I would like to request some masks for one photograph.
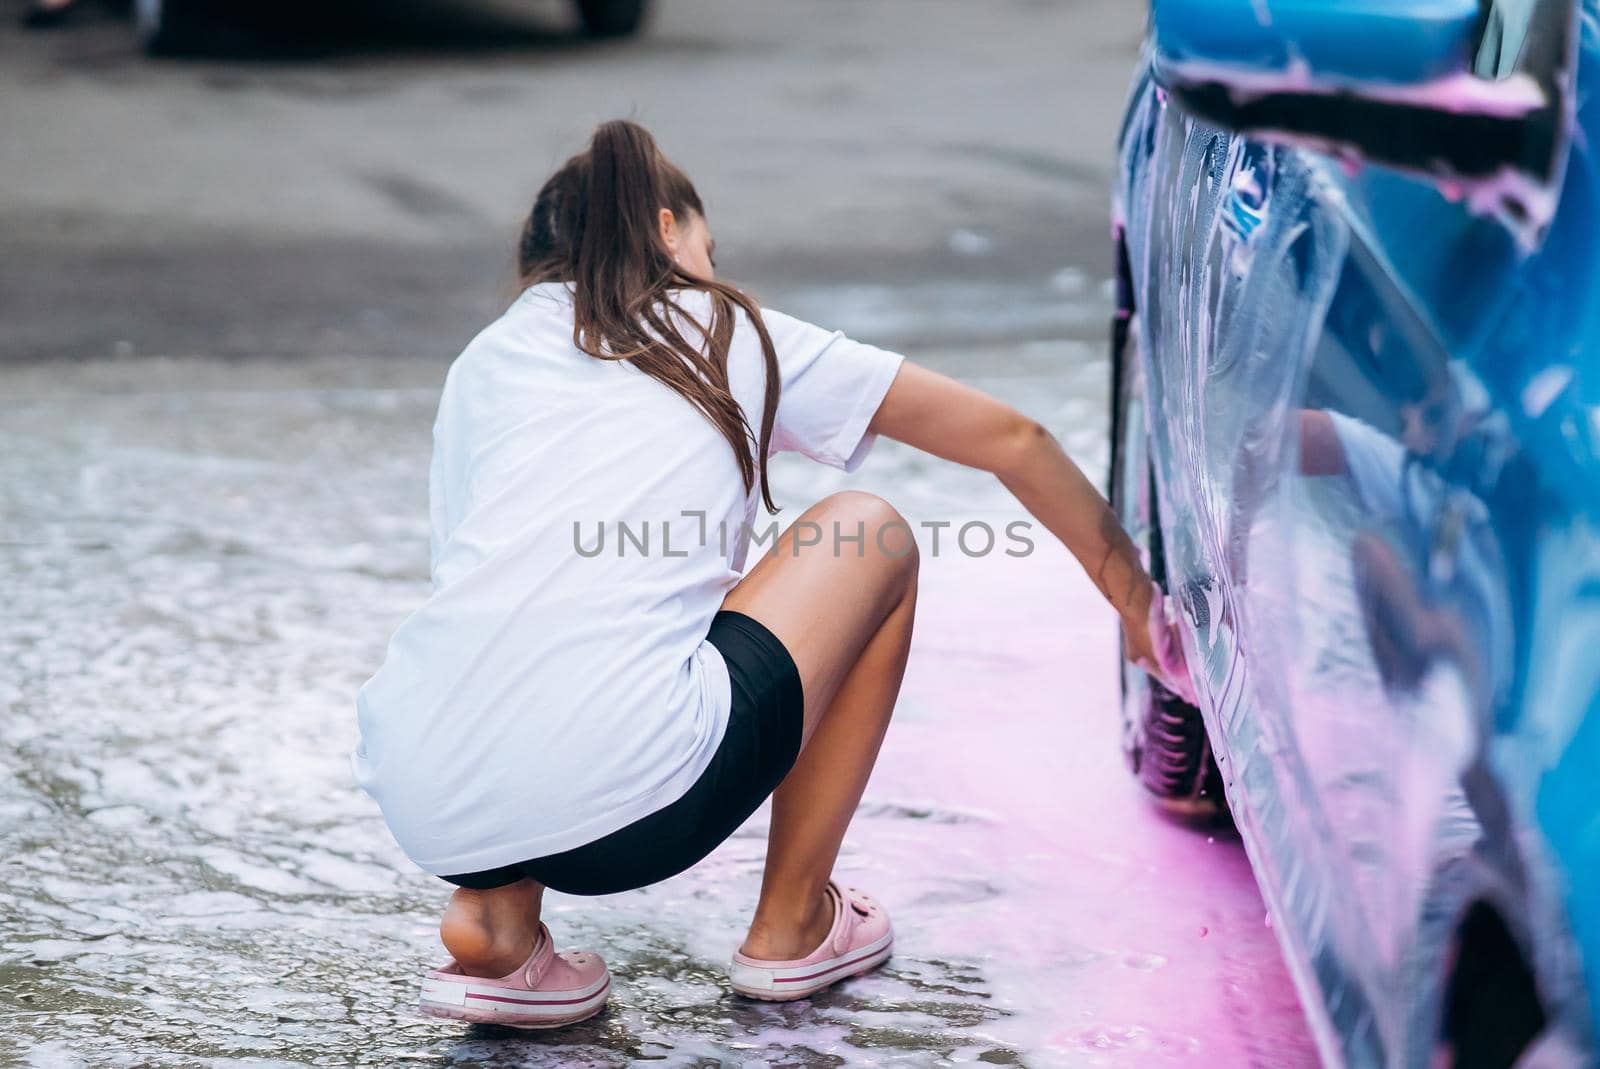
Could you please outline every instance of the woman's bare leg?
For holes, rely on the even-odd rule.
[[[863,493],[830,496],[806,512],[727,598],[723,607],[755,618],[775,634],[797,662],[805,695],[802,755],[775,793],[763,892],[743,950],[754,957],[777,961],[805,955],[820,944],[833,920],[823,893],[845,832],[871,772],[899,690],[912,630],[918,560],[909,525],[885,502]],[[543,886],[530,879],[489,891],[456,890],[439,928],[446,948],[469,976],[507,976],[530,956],[539,923]]]
[[[490,978],[506,976],[523,964],[532,954],[540,923],[543,885],[531,879],[524,879],[513,884],[486,891],[457,888],[440,923],[440,936],[447,950],[467,975]]]
[[[909,526],[888,504],[867,494],[849,493],[832,496],[806,512],[728,597],[723,607],[756,618],[780,639],[799,667],[805,698],[803,749],[798,762],[774,794],[769,844],[761,897],[742,952],[764,960],[787,960],[807,955],[824,940],[833,918],[824,892],[845,833],[871,773],[899,691],[911,639],[917,587],[918,556]]]

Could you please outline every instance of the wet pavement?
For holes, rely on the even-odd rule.
[[[600,950],[614,964],[617,991],[605,1016],[558,1036],[533,1039],[420,1019],[410,1011],[419,972],[438,958],[433,928],[447,889],[408,866],[348,774],[353,692],[378,660],[390,628],[421,598],[426,584],[425,465],[438,362],[319,360],[286,364],[150,361],[21,366],[0,371],[0,573],[9,599],[0,629],[0,723],[0,1046],[36,1066],[716,1065],[1301,1066],[1315,1059],[1239,843],[1220,831],[1174,826],[1145,803],[1119,762],[1112,622],[1062,550],[1044,547],[1027,559],[928,552],[916,643],[898,718],[840,865],[887,904],[898,921],[897,955],[886,969],[804,1004],[759,1006],[733,999],[720,977],[759,886],[763,815],[695,871],[643,892],[590,901],[551,895],[548,913],[559,942]],[[1105,362],[1097,345],[1071,340],[926,357],[1043,417],[1091,468],[1104,465]],[[788,458],[775,469],[780,501],[795,507],[843,483],[887,494],[915,520],[1019,519],[993,482],[888,444],[850,479]]]
[[[1099,278],[1109,273],[1108,208],[1112,147],[1140,34],[1140,6],[1112,0],[661,0],[649,33],[634,41],[593,43],[570,36],[570,0],[330,0],[307,7],[355,6],[371,17],[362,31],[320,36],[313,20],[298,53],[155,62],[138,57],[126,24],[101,20],[56,33],[22,34],[7,18],[21,0],[0,0],[0,243],[0,360],[139,355],[260,358],[328,355],[444,357],[504,304],[516,232],[544,175],[579,147],[596,122],[625,115],[647,124],[698,184],[718,239],[720,268],[781,308],[818,286],[847,284],[868,304],[886,287],[917,289],[937,314],[962,287],[976,286],[958,323],[945,311],[926,326],[947,344],[979,332],[1035,337],[1002,297],[1070,265]]]

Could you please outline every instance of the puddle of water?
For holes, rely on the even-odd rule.
[[[1119,767],[1109,623],[1060,550],[1018,561],[947,554],[927,563],[917,646],[898,723],[840,865],[894,910],[900,939],[889,967],[804,1003],[762,1006],[733,999],[721,976],[760,884],[763,814],[701,867],[654,889],[598,900],[548,899],[556,939],[604,952],[618,979],[611,1009],[591,1023],[538,1038],[421,1019],[411,1013],[419,972],[439,959],[433,928],[448,890],[409,866],[348,774],[353,694],[426,584],[425,463],[439,364],[315,361],[287,366],[143,363],[3,370],[0,409],[0,664],[0,1045],[34,1066],[622,1066],[640,1062],[803,1066],[1312,1064],[1308,1046],[1240,850],[1155,820]],[[1090,468],[1103,466],[1105,366],[1085,350],[1044,346],[928,358],[1014,399],[1057,429]],[[915,519],[1016,516],[989,476],[958,472],[891,445],[850,483],[884,492]],[[774,468],[783,499],[798,505],[841,484],[836,476],[786,461]]]

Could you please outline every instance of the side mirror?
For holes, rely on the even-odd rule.
[[[1308,145],[1342,158],[1395,166],[1464,185],[1468,194],[1493,186],[1493,197],[1527,221],[1539,212],[1537,190],[1553,185],[1567,149],[1576,51],[1577,0],[1153,0],[1154,69],[1158,81],[1184,109],[1209,122],[1265,140]]]

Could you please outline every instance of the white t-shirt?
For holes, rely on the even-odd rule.
[[[594,359],[574,347],[571,291],[562,283],[533,286],[467,347],[448,372],[436,420],[430,482],[433,592],[393,635],[383,665],[356,697],[361,741],[351,759],[357,780],[378,802],[399,845],[422,869],[441,876],[477,872],[572,849],[612,832],[679,799],[704,771],[724,735],[730,704],[730,677],[718,651],[705,641],[711,620],[741,574],[759,497],[746,489],[730,443],[687,400],[625,362]],[[780,365],[781,389],[772,446],[853,471],[872,446],[867,430],[903,358],[777,313],[765,313]],[[739,312],[729,357],[731,387],[752,426],[759,429],[766,380],[759,340],[750,320]],[[680,302],[698,318],[709,317],[709,297],[687,291]]]

